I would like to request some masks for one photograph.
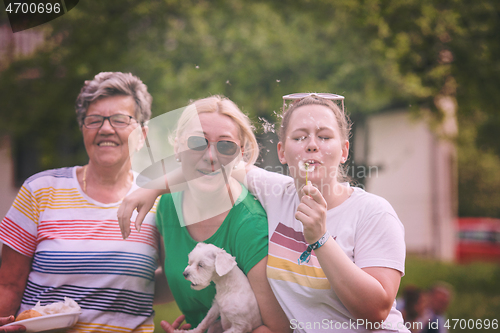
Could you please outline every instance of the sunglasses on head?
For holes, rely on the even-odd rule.
[[[217,142],[211,142],[216,144],[215,146],[217,150],[220,154],[228,156],[234,156],[237,152],[239,147],[236,143],[231,141],[222,140]],[[207,149],[210,143],[205,137],[195,136],[190,136],[187,140],[187,145],[189,149],[196,151],[203,151]]]
[[[283,110],[285,110],[286,106],[286,101],[288,100],[297,101],[302,99],[306,97],[313,96],[330,100],[339,101],[341,101],[341,109],[343,113],[344,111],[344,96],[339,95],[330,93],[293,93],[295,94],[291,94],[283,96]]]

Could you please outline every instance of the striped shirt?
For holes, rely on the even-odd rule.
[[[139,234],[133,227],[130,237],[123,241],[117,219],[117,212],[120,203],[104,204],[96,201],[86,195],[80,187],[76,177],[77,166],[45,171],[28,178],[21,188],[12,206],[0,225],[0,240],[21,254],[33,258],[32,265],[19,312],[32,308],[39,300],[42,305],[63,300],[65,296],[73,299],[83,308],[78,323],[67,332],[154,332],[153,320],[154,272],[158,265],[158,252],[159,236],[155,223],[155,208],[149,212]],[[135,182],[129,193],[137,189]]]

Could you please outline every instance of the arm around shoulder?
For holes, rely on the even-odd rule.
[[[117,215],[122,236],[125,240],[130,234],[130,227],[132,214],[136,208],[138,213],[135,222],[135,228],[139,231],[142,224],[147,214],[153,207],[157,197],[164,194],[173,192],[172,187],[177,185],[179,191],[181,189],[186,180],[180,168],[179,168],[166,175],[150,181],[124,198],[118,210]]]

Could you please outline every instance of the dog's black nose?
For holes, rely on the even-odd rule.
[[[183,275],[186,279],[189,275],[189,273],[185,272],[183,272]]]

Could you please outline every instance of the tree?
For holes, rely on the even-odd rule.
[[[67,14],[44,26],[48,30],[46,46],[34,57],[17,61],[0,73],[1,131],[9,133],[20,143],[36,149],[40,169],[86,162],[86,157],[73,112],[73,104],[83,82],[101,71],[129,71],[139,76],[148,86],[154,98],[153,111],[155,115],[186,105],[190,100],[213,94],[222,94],[232,99],[255,120],[260,116],[272,120],[280,113],[282,94],[301,91],[327,91],[346,95],[346,109],[355,116],[397,107],[409,108],[418,113],[432,114],[437,123],[446,115],[438,99],[444,96],[456,102],[458,120],[471,119],[478,123],[479,129],[471,147],[480,146],[482,150],[500,157],[500,150],[495,135],[499,120],[495,108],[500,97],[493,90],[500,85],[498,31],[499,1],[431,0],[382,1],[378,0],[254,1],[151,0],[147,2],[109,0],[104,2],[82,1]],[[25,73],[38,73],[35,79]],[[466,161],[460,158],[461,168]],[[497,163],[492,170],[499,170]]]

